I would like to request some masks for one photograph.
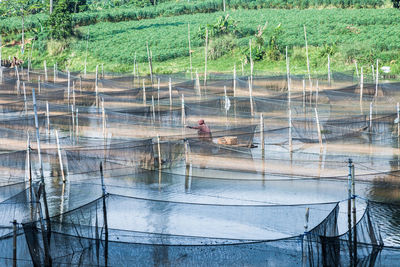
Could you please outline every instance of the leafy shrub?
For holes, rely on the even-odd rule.
[[[225,36],[216,39],[212,39],[210,42],[209,46],[208,55],[209,59],[210,59],[214,60],[219,58],[233,50],[236,46],[235,38],[231,35],[223,35]]]
[[[73,27],[71,14],[68,8],[69,0],[59,0],[53,12],[50,16],[47,22],[47,26],[49,27],[49,32],[51,37],[55,39],[60,40],[65,39],[73,35]]]

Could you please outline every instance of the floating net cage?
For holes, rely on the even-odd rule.
[[[186,266],[269,265],[296,266],[394,266],[400,259],[399,177],[400,171],[398,103],[400,99],[399,82],[385,80],[376,84],[374,77],[364,77],[364,84],[351,73],[332,73],[329,82],[326,76],[307,77],[291,75],[289,84],[286,75],[265,75],[261,73],[209,74],[205,85],[203,80],[187,74],[140,76],[131,74],[62,72],[55,69],[35,70],[1,68],[0,76],[0,264],[6,266],[16,263],[20,266],[98,266],[135,265]],[[210,131],[200,131],[197,122],[203,119]],[[349,176],[348,158],[352,158],[356,169]],[[352,178],[355,182],[355,191],[350,187]]]

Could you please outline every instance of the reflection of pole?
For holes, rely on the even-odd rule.
[[[103,171],[102,162],[100,162],[100,170],[102,186],[102,191],[103,209],[103,215],[105,234],[105,245],[104,256],[105,266],[109,265],[108,264],[108,228],[107,211],[105,198],[106,196],[106,191],[104,181]]]
[[[17,221],[15,220],[13,220],[13,267],[16,267],[17,265]]]
[[[353,262],[353,258],[352,241],[352,229],[351,210],[351,206],[352,188],[352,161],[350,158],[348,161],[349,172],[348,177],[348,233],[349,247],[350,261],[350,265],[348,266],[352,266]]]
[[[59,161],[60,169],[62,177],[63,182],[64,184],[66,180],[65,178],[63,166],[61,151],[60,143],[59,142],[58,131],[56,130],[55,132],[57,147]]]
[[[309,214],[309,208],[306,208],[305,219],[304,231],[303,246],[302,248],[303,252],[302,266],[304,267],[308,266],[307,263],[307,236],[308,232]]]
[[[351,167],[352,183],[352,201],[353,206],[352,210],[353,216],[353,237],[354,245],[353,247],[354,251],[353,266],[356,266],[357,264],[357,230],[356,225],[357,221],[356,216],[356,205],[355,186],[355,172],[354,165],[353,163]]]

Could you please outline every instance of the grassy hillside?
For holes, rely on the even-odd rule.
[[[235,63],[239,68],[245,56],[243,51],[248,45],[250,38],[255,39],[257,27],[268,22],[267,31],[281,24],[281,31],[277,37],[281,52],[280,59],[274,61],[267,58],[255,63],[255,70],[277,72],[286,71],[282,47],[288,46],[293,73],[304,73],[306,64],[303,25],[307,26],[307,36],[310,47],[311,68],[313,72],[326,72],[327,54],[331,54],[332,69],[339,71],[353,69],[355,59],[359,65],[370,66],[377,59],[381,59],[381,64],[391,66],[393,73],[400,73],[400,12],[394,9],[333,9],[308,9],[304,10],[290,9],[229,10],[230,17],[237,21],[237,33],[231,37],[233,45],[218,59],[209,61],[209,71],[231,71]],[[45,58],[50,66],[56,61],[61,66],[76,70],[83,70],[86,47],[86,37],[89,30],[88,69],[94,71],[96,64],[104,64],[105,70],[123,72],[132,71],[134,54],[140,63],[139,69],[142,73],[148,71],[146,41],[152,51],[155,72],[166,73],[188,71],[189,67],[188,36],[188,26],[190,22],[193,57],[193,68],[203,72],[204,56],[204,41],[198,27],[213,23],[226,13],[214,12],[147,19],[117,22],[102,22],[77,28],[82,37],[69,40],[69,45],[51,42],[46,49],[37,45],[33,50],[33,63],[40,66]],[[21,57],[18,46],[3,47],[3,56],[14,55]],[[23,58],[27,60],[32,45],[28,44]],[[210,45],[217,41],[211,36]]]

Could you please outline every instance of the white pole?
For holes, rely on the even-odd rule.
[[[57,82],[56,81],[56,64],[54,64],[53,67],[53,83]]]
[[[41,92],[41,78],[42,77],[38,76],[38,91],[39,95]]]
[[[102,106],[102,119],[103,133],[103,137],[105,140],[106,136],[106,120],[105,111],[104,104],[104,100],[103,98],[101,102]]]
[[[318,107],[318,103],[319,89],[319,83],[317,79],[316,84],[316,95],[315,106]]]
[[[158,156],[158,167],[161,171],[162,167],[162,163],[161,152],[160,142],[160,138],[158,134],[157,136],[157,140]]]
[[[322,141],[321,128],[318,115],[317,108],[314,108],[315,112],[316,120],[318,135],[319,143],[321,147],[323,146]]]
[[[79,134],[79,130],[78,115],[78,108],[76,108],[76,138],[78,139]]]
[[[59,131],[55,130],[56,139],[58,154],[60,169],[62,177],[63,183],[67,182],[66,181],[63,168],[63,163],[62,158],[61,149],[59,141],[58,132]]]
[[[249,88],[249,96],[251,111],[251,116],[253,116],[253,111],[254,113],[253,107],[252,92],[252,87],[250,77],[249,78],[248,84]]]
[[[34,109],[35,119],[36,137],[37,141],[38,157],[40,166],[40,174],[42,179],[44,178],[43,167],[43,165],[41,155],[40,142],[40,138],[38,122],[37,109],[35,91],[33,87],[32,92],[33,105]]]
[[[372,78],[374,82],[375,80],[375,73],[374,66],[372,63],[371,67],[372,73]]]
[[[303,88],[302,86],[303,91],[302,89],[303,95],[303,106],[305,106],[305,96],[306,84],[304,78],[302,81]]]

